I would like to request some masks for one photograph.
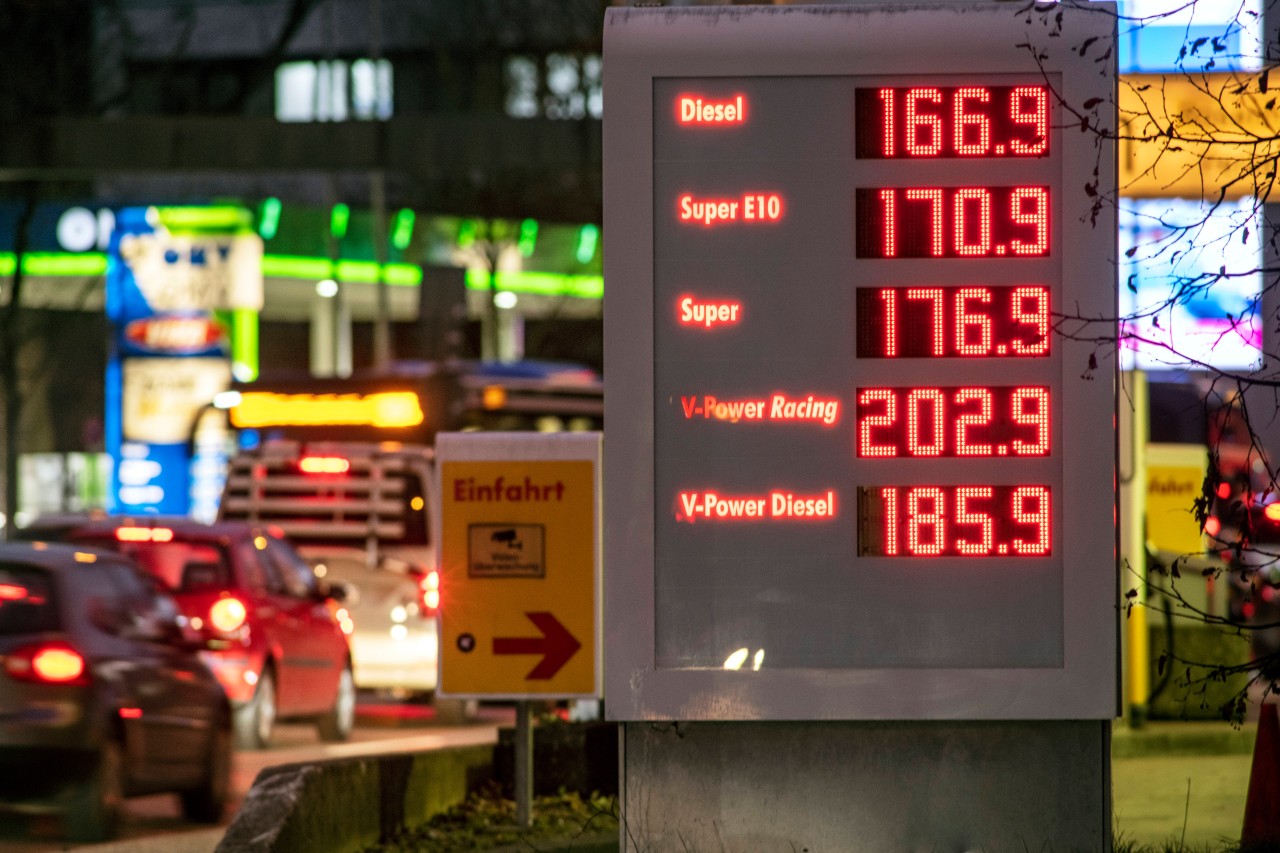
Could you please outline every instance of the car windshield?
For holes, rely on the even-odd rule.
[[[0,635],[26,634],[58,629],[57,612],[52,592],[52,585],[48,576],[44,571],[33,567],[0,561]]]
[[[80,543],[109,548],[133,559],[167,590],[174,593],[192,593],[218,591],[230,585],[231,577],[224,549],[214,545],[180,541],[158,542],[122,542],[106,537],[99,539],[77,538]]]

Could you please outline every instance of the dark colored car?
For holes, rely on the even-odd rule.
[[[211,823],[219,821],[228,793],[232,743],[230,708],[220,684],[193,651],[198,642],[184,631],[176,603],[150,583],[135,564],[117,555],[81,547],[36,543],[0,543],[0,811],[63,814],[67,833],[78,840],[100,840],[113,835],[124,797],[177,791],[186,818]]]
[[[313,571],[277,529],[238,521],[208,525],[188,519],[116,517],[96,520],[62,531],[65,541],[121,552],[139,563],[174,599],[207,646],[201,656],[221,683],[232,705],[236,744],[242,748],[259,749],[268,746],[277,718],[305,719],[314,723],[324,741],[347,740],[354,725],[356,696],[348,637],[341,625],[350,625],[335,598],[341,591],[318,581]]]

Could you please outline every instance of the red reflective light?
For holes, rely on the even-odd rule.
[[[83,657],[69,645],[57,643],[27,647],[17,650],[4,657],[4,669],[12,677],[18,680],[58,684],[83,683],[86,672],[86,663]]]
[[[439,571],[431,570],[419,578],[419,603],[424,615],[428,617],[433,617],[439,608],[440,602],[440,580]]]
[[[141,708],[131,707],[123,707],[119,709],[119,716],[123,719],[139,719],[143,716]]]
[[[13,584],[0,584],[0,602],[7,601],[20,601],[28,598],[29,592],[25,587]]]
[[[344,458],[338,457],[307,456],[301,459],[298,466],[302,472],[312,474],[340,474],[347,473],[350,469],[350,461]]]
[[[116,529],[116,537],[119,542],[172,542],[174,535],[172,529],[166,528],[134,527],[121,527]]]
[[[1266,518],[1274,522],[1280,522],[1280,503],[1273,503],[1266,506],[1264,510],[1264,514]]]

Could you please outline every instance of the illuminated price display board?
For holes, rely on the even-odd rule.
[[[1115,714],[1116,619],[1114,369],[1089,343],[1107,330],[1071,317],[1114,318],[1115,215],[1082,187],[1115,187],[1113,154],[1079,131],[1085,102],[1094,122],[1110,122],[1111,66],[1068,46],[1113,36],[1109,5],[1057,9],[1057,19],[994,3],[803,9],[610,10],[606,25],[606,370],[610,427],[606,450],[606,708],[618,718],[1103,718]]]

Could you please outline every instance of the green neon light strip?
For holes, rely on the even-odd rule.
[[[253,225],[251,212],[243,208],[231,206],[216,206],[210,207],[194,206],[164,207],[155,207],[160,223],[171,232],[202,231],[251,231]]]
[[[254,309],[233,309],[231,313],[232,327],[231,343],[232,349],[231,357],[236,378],[242,381],[252,381],[258,378],[259,372],[259,312]]]
[[[603,280],[601,276],[578,275],[566,275],[554,273],[522,271],[518,272],[498,272],[496,284],[497,290],[551,296],[568,296],[587,299],[600,299],[603,295]],[[471,290],[488,291],[490,287],[489,274],[482,270],[468,270],[466,274],[466,287]]]
[[[316,281],[332,277],[336,273],[339,280],[358,283],[376,283],[378,266],[375,262],[342,260],[336,264],[325,258],[266,254],[263,258],[263,275],[270,278],[296,278]],[[573,275],[531,271],[499,272],[497,279],[497,289],[518,293],[596,299],[603,297],[603,280],[601,276]],[[29,275],[50,276],[100,276],[107,272],[107,257],[100,253],[29,253],[24,256],[24,272]],[[421,283],[421,267],[409,264],[388,264],[384,267],[387,284],[399,286],[415,286]],[[469,290],[489,291],[489,274],[481,270],[468,270],[465,281]],[[0,254],[0,276],[13,276],[16,257],[10,252]]]
[[[87,276],[104,275],[107,268],[107,259],[104,253],[33,253],[25,253],[23,260],[23,270],[25,274],[39,276]],[[16,269],[16,258],[13,252],[0,253],[0,276],[12,276]]]

